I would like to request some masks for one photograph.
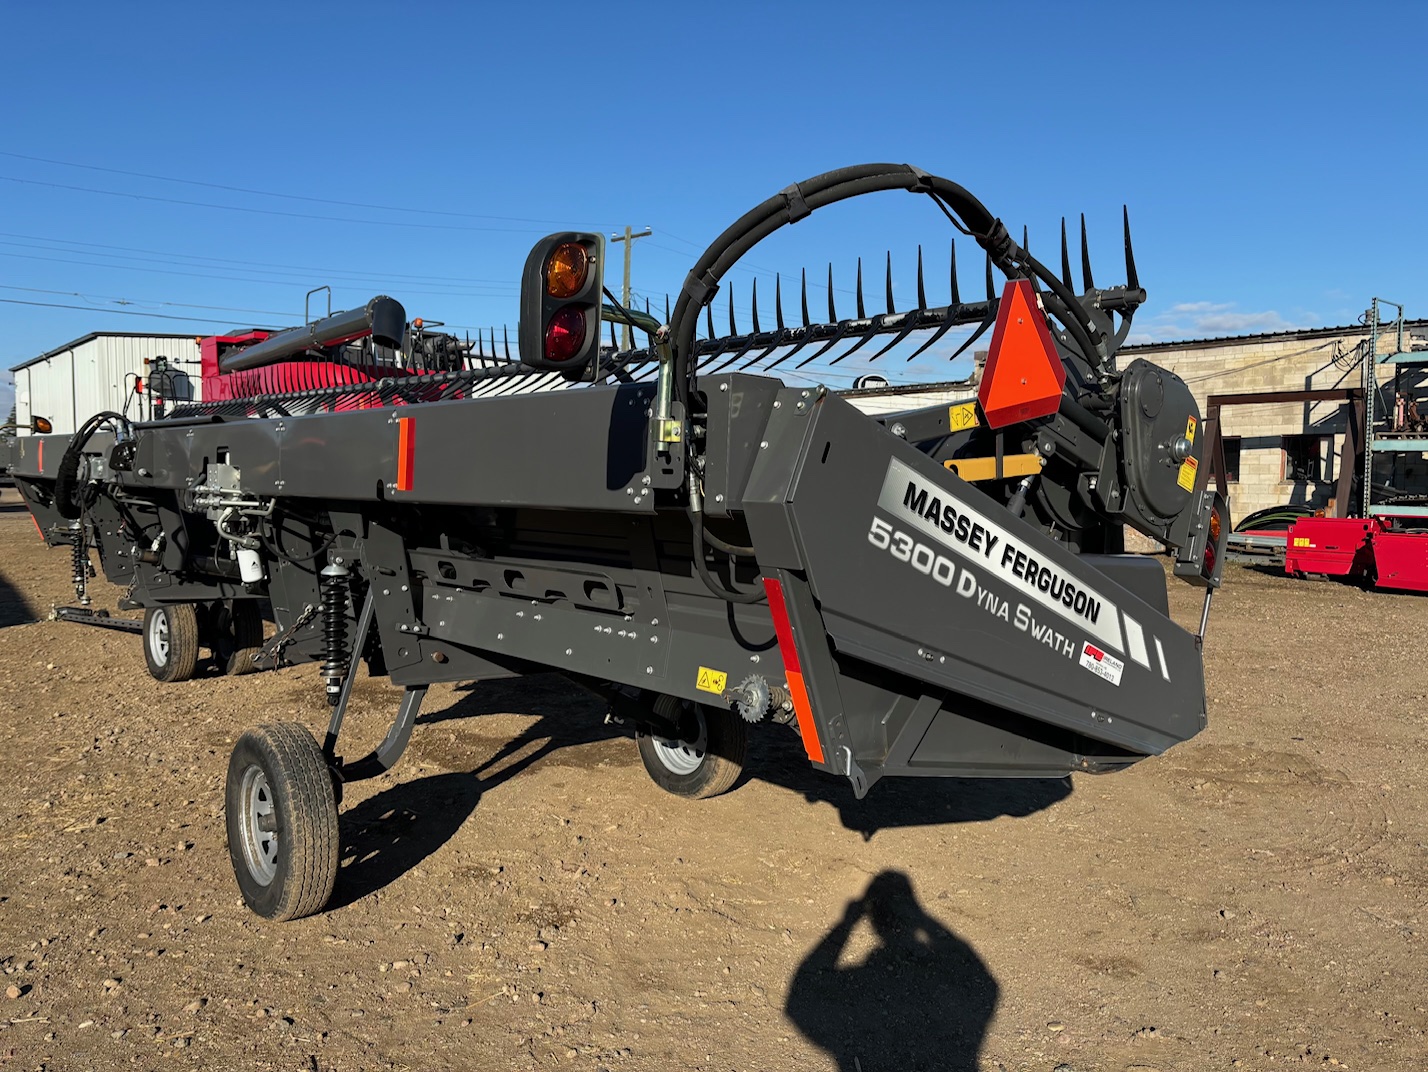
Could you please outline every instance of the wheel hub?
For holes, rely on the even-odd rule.
[[[656,754],[661,764],[673,773],[679,775],[688,775],[697,771],[704,760],[707,746],[707,728],[702,712],[694,711],[692,739],[673,738],[651,735]],[[681,719],[682,725],[690,720]]]
[[[270,884],[276,876],[279,846],[279,831],[277,827],[277,815],[272,791],[265,773],[258,765],[251,765],[244,771],[240,791],[242,823],[242,851],[246,866],[255,879],[264,885]]]
[[[149,642],[151,653],[156,664],[162,667],[168,663],[170,651],[170,634],[168,618],[164,612],[153,614],[149,629]]]

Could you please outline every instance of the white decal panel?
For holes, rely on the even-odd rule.
[[[917,535],[981,567],[1009,587],[1098,640],[1097,650],[1125,651],[1118,608],[1092,586],[1056,564],[1038,560],[1010,532],[928,480],[897,459],[891,459],[877,505]],[[950,559],[900,531],[884,525],[888,532],[869,535],[871,541],[950,587],[954,572]]]

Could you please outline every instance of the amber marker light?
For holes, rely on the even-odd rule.
[[[549,296],[558,299],[571,298],[580,292],[586,282],[590,261],[589,255],[583,244],[568,242],[556,247],[547,258],[545,269],[546,291]]]

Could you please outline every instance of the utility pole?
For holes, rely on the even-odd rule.
[[[633,241],[639,238],[650,236],[653,231],[648,227],[638,233],[634,233],[628,225],[624,230],[624,235],[612,235],[612,242],[625,242],[624,255],[623,287],[621,300],[626,309],[630,309],[631,295],[631,265]],[[627,350],[632,349],[632,329],[627,323],[623,328],[623,338],[622,349]]]

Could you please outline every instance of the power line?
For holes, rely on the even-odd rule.
[[[422,286],[436,286],[450,288],[453,293],[489,293],[500,296],[510,296],[516,292],[516,285],[501,283],[447,283],[434,279],[404,280],[400,277],[366,273],[350,273],[339,269],[325,272],[316,268],[309,271],[280,269],[267,271],[259,270],[259,274],[269,277],[294,277],[288,280],[270,279],[292,285],[299,283],[305,285],[315,279],[329,279],[356,284],[379,286],[412,282]],[[0,245],[26,249],[35,249],[48,254],[66,254],[87,259],[79,261],[59,261],[99,267],[130,269],[139,266],[91,259],[101,257],[119,261],[136,261],[142,264],[176,264],[172,258],[155,258],[44,246],[31,243],[19,243],[0,239]],[[0,250],[0,255],[29,259],[52,260],[57,258],[41,257],[31,254],[10,253]],[[196,268],[225,269],[225,265],[194,264],[188,265],[179,263],[176,267],[187,269]],[[234,264],[234,271],[249,271]],[[250,277],[244,275],[239,281],[251,281]],[[186,270],[183,274],[196,274]]]
[[[113,315],[123,315],[147,317],[155,319],[192,322],[206,324],[229,324],[233,322],[220,320],[149,312],[114,309],[84,305],[78,305],[5,298],[0,298],[0,303],[40,307],[68,309]]]
[[[291,310],[279,311],[273,310],[218,306],[151,299],[133,299],[109,295],[98,295],[72,291],[65,291],[31,287],[9,284],[0,284],[0,289],[72,297],[87,301],[104,301],[128,305],[153,305],[180,308],[203,309],[217,311],[245,313],[276,316],[288,318],[297,315]],[[102,309],[103,305],[95,305],[95,309]]]
[[[261,190],[168,176],[156,175],[100,166],[43,158],[10,152],[0,151],[0,156],[41,163],[219,190],[308,202],[378,210],[475,219],[489,219],[507,222],[524,222],[565,227],[569,221],[504,216],[357,202]]]
[[[131,265],[111,264],[89,261],[80,261],[0,251],[0,257],[4,257],[83,266],[95,269],[181,276],[188,278],[201,278],[240,282],[261,285],[291,287],[298,285],[292,280],[265,279],[198,272],[187,270],[169,270]],[[508,294],[449,291],[428,291],[404,290],[404,296],[415,296],[458,299],[487,299],[512,297]],[[357,289],[359,282],[338,280],[339,285],[348,289]]]
[[[432,276],[425,275],[352,272],[346,269],[334,269],[259,262],[125,246],[7,232],[0,232],[0,239],[25,239],[35,242],[78,246],[102,250],[113,250],[129,253],[153,254],[162,258],[204,261],[224,265],[231,265],[269,269],[288,269],[325,275],[345,274],[371,276],[375,278],[404,279],[426,282],[439,282],[508,285],[507,280],[466,277]],[[6,242],[2,244],[41,249],[48,248],[43,246],[29,246],[21,242]],[[57,252],[79,252],[72,250],[57,250]]]
[[[354,224],[439,231],[457,231],[503,233],[540,233],[540,228],[522,228],[488,227],[453,224],[427,224],[412,222],[376,220],[329,216],[243,206],[226,205],[144,194],[101,189],[0,175],[0,181],[78,192],[172,204],[282,217]]]

